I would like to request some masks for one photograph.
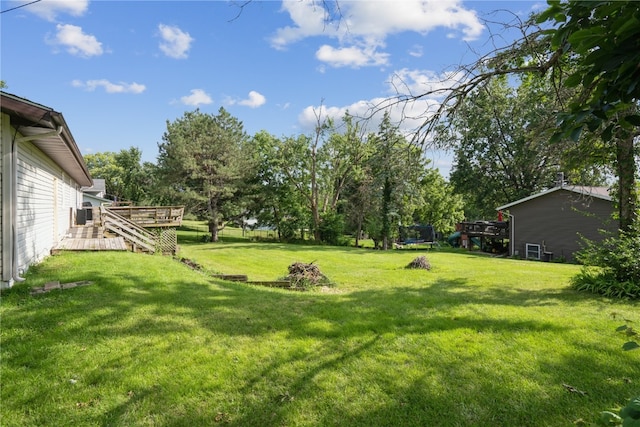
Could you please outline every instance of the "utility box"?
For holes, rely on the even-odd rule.
[[[86,217],[86,210],[84,209],[79,209],[77,210],[76,219],[76,224],[79,225],[86,225],[87,218]]]

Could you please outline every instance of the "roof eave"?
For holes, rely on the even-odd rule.
[[[62,114],[48,107],[30,101],[2,91],[0,104],[2,111],[12,117],[12,124],[21,134],[32,137],[31,142],[49,157],[81,186],[92,186],[92,178],[70,130]],[[60,135],[53,136],[48,132],[40,139],[37,135],[43,131],[54,130],[61,128]]]
[[[595,193],[591,193],[582,191],[578,191],[574,188],[577,186],[558,186],[535,194],[518,200],[502,206],[495,208],[498,211],[507,209],[511,207],[528,201],[551,193],[560,190],[564,190],[573,192],[579,194],[586,195],[600,199],[608,201],[612,201],[611,197]],[[580,187],[583,188],[589,188],[587,187]]]

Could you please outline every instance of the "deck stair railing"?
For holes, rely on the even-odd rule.
[[[141,250],[142,251],[152,253],[156,252],[157,245],[154,235],[148,231],[126,218],[105,207],[100,207],[100,213],[102,225],[104,229],[124,238],[128,242],[132,245],[133,251]]]

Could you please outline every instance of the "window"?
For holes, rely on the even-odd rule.
[[[533,259],[540,260],[541,258],[541,249],[540,245],[527,243],[526,246],[526,259]]]

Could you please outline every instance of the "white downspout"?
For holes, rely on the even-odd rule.
[[[515,256],[515,219],[514,215],[513,215],[509,213],[508,215],[510,219],[509,230],[510,228],[510,249],[511,247],[510,253],[511,251],[510,256],[513,257]]]
[[[11,159],[13,179],[12,192],[12,235],[13,240],[12,245],[13,280],[17,282],[22,282],[26,280],[25,278],[21,277],[18,267],[18,248],[17,227],[18,193],[17,189],[18,181],[18,165],[17,144],[20,142],[27,142],[32,140],[44,138],[52,136],[59,136],[63,130],[63,126],[58,126],[55,130],[46,133],[16,138],[13,140],[11,152],[12,159]]]

